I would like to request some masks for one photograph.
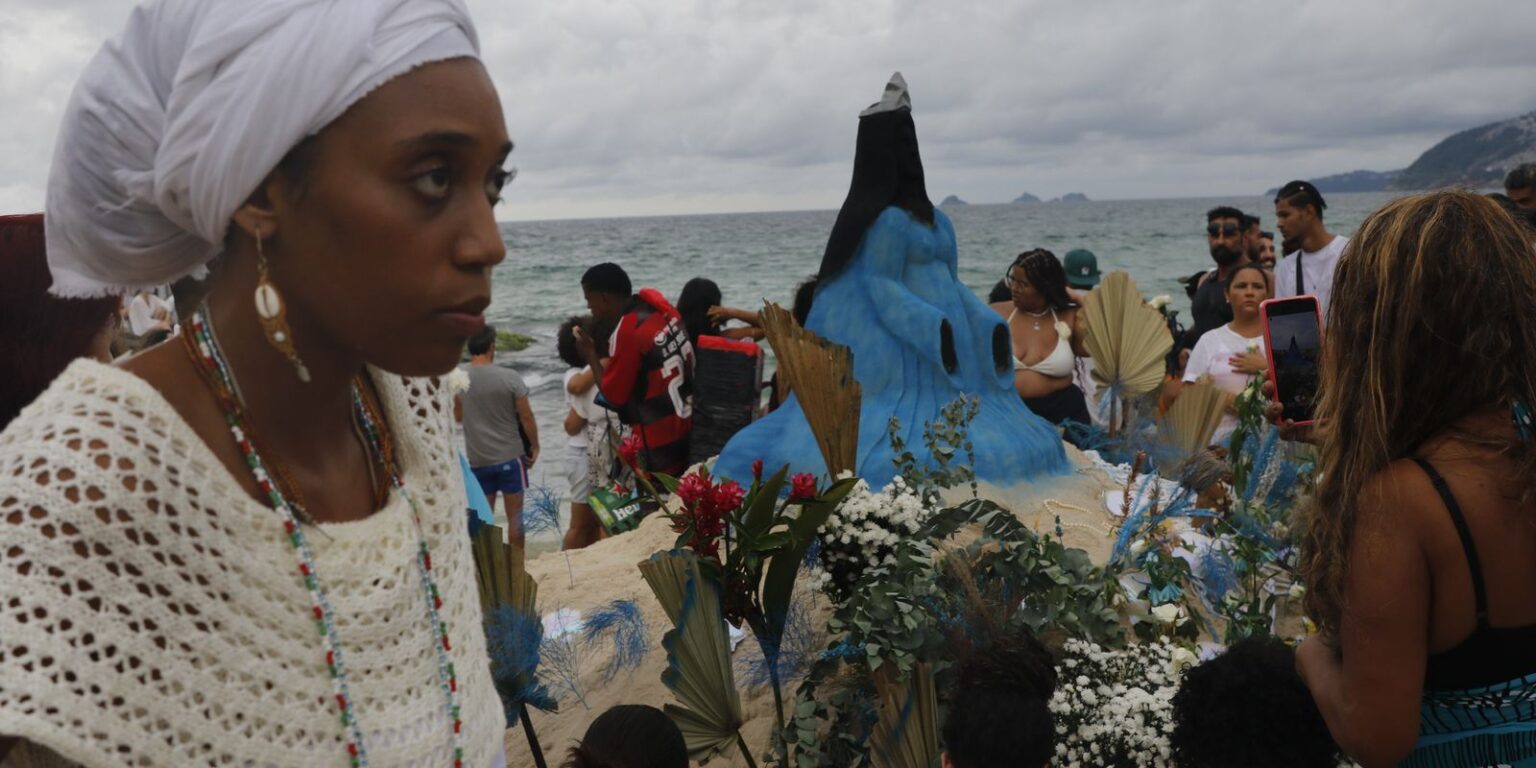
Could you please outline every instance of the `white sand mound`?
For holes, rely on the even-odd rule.
[[[571,608],[585,616],[617,600],[633,600],[642,610],[651,640],[650,650],[638,669],[622,672],[605,684],[602,678],[612,656],[612,645],[596,644],[582,659],[578,686],[585,699],[585,706],[569,693],[562,695],[559,713],[532,712],[531,717],[549,765],[556,767],[598,714],[615,704],[648,704],[659,707],[674,700],[659,678],[666,664],[660,641],[671,625],[641,576],[636,565],[658,551],[671,548],[677,537],[663,517],[654,514],[633,531],[576,551],[546,553],[529,561],[526,568],[539,584],[539,608],[544,613]],[[1076,471],[1066,477],[1004,489],[982,483],[978,494],[1014,510],[1020,519],[1042,532],[1054,534],[1058,519],[1067,545],[1085,549],[1096,563],[1103,563],[1109,552],[1115,519],[1105,511],[1104,493],[1119,491],[1077,451],[1067,448]],[[738,668],[738,685],[742,685],[743,737],[758,754],[767,746],[774,718],[772,693],[769,686],[745,687]],[[512,722],[506,736],[508,765],[513,768],[535,766],[521,724]],[[809,622],[822,632],[830,610],[825,599],[817,599]],[[733,655],[737,660],[760,653],[749,631]],[[733,751],[714,761],[711,765],[746,765]],[[788,711],[798,679],[785,681],[784,692]],[[951,490],[952,502],[970,498],[969,487]]]

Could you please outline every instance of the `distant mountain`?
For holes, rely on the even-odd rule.
[[[1090,202],[1090,200],[1085,194],[1073,192],[1062,196],[1051,202],[1071,203]]]
[[[940,207],[957,206],[961,206],[968,205],[968,203],[955,195],[950,195],[943,200],[940,204]]]
[[[1474,187],[1500,186],[1505,173],[1520,163],[1536,161],[1536,111],[1525,115],[1459,132],[1441,141],[1425,152],[1405,170],[1381,172],[1362,170],[1309,180],[1323,193],[1419,190],[1462,185]],[[1273,196],[1279,189],[1270,189],[1265,196]]]
[[[1042,203],[1041,199],[1030,193],[1025,192],[1012,201],[1017,204],[1033,204]]]
[[[1390,189],[1430,189],[1453,185],[1468,185],[1476,187],[1501,184],[1505,174],[1519,163],[1536,161],[1536,111],[1522,116],[1457,133],[1437,144],[1422,155],[1391,183]]]
[[[1369,192],[1385,191],[1393,181],[1401,175],[1402,171],[1381,172],[1366,170],[1357,170],[1351,172],[1307,180],[1326,195],[1332,193]],[[1266,191],[1265,196],[1272,197],[1279,192],[1279,188],[1274,188]]]

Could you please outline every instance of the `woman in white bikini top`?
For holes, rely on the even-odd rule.
[[[1009,268],[1005,279],[1010,291],[1011,301],[992,304],[993,309],[1006,318],[1012,342],[1016,389],[1032,410],[1055,424],[1069,418],[1087,423],[1087,409],[1081,390],[1074,385],[1073,377],[1076,358],[1087,354],[1081,349],[1081,338],[1073,329],[1079,307],[1067,291],[1066,275],[1058,259],[1049,250],[1037,249],[1021,254]]]

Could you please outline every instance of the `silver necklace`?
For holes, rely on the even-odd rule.
[[[1020,310],[1025,314],[1033,318],[1033,330],[1038,331],[1043,330],[1040,321],[1043,317],[1050,313],[1050,309],[1048,308],[1038,313],[1025,310]]]

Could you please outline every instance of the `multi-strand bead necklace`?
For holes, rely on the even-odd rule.
[[[186,324],[185,342],[204,378],[219,400],[226,422],[256,482],[272,507],[282,515],[285,534],[298,560],[298,571],[310,598],[313,621],[324,646],[324,656],[342,726],[346,729],[346,747],[350,766],[367,766],[369,762],[361,728],[357,720],[334,614],[320,580],[300,519],[308,519],[301,508],[290,502],[269,473],[255,446],[234,376],[215,339],[206,306],[199,307]],[[351,390],[354,414],[364,433],[371,460],[385,465],[393,490],[406,500],[412,512],[418,538],[417,565],[439,667],[439,679],[452,729],[453,768],[463,767],[462,725],[456,672],[449,654],[451,647],[447,628],[440,615],[442,600],[433,575],[432,561],[417,506],[407,491],[382,427],[383,421],[366,396],[362,380],[355,380]]]

